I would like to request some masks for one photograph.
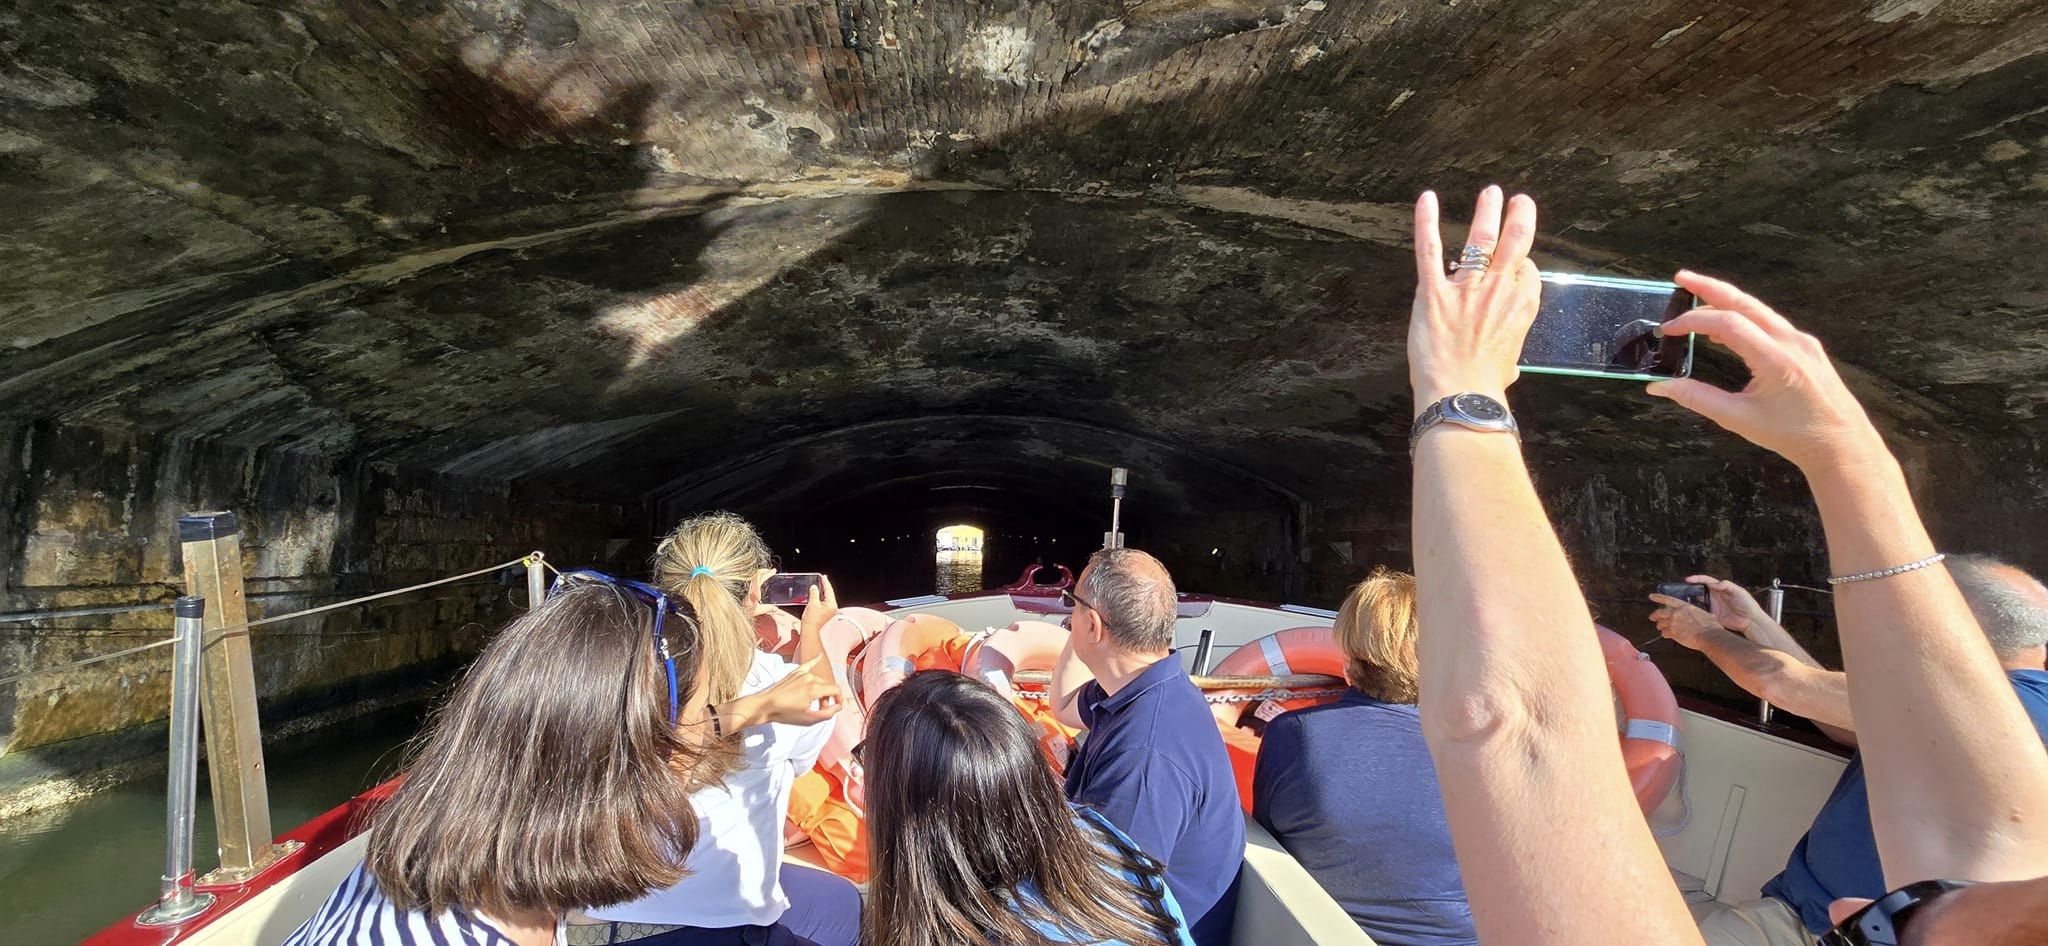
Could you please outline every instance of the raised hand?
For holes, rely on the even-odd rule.
[[[838,612],[836,597],[828,577],[821,575],[819,583],[812,586],[803,609],[801,623],[801,633],[806,638],[813,638]]]
[[[1682,270],[1674,279],[1706,304],[1665,323],[1665,333],[1700,333],[1734,351],[1750,369],[1753,379],[1740,391],[1730,392],[1694,378],[1650,383],[1648,393],[1674,401],[1754,443],[1783,456],[1808,473],[1862,463],[1884,454],[1883,444],[1866,413],[1838,375],[1818,340],[1792,326],[1782,315],[1727,282]]]
[[[1745,632],[1754,619],[1768,619],[1768,615],[1750,593],[1740,585],[1707,574],[1687,576],[1686,581],[1703,585],[1708,589],[1714,618],[1724,627],[1732,631]]]
[[[1690,649],[1700,650],[1699,637],[1704,634],[1723,631],[1723,627],[1713,615],[1679,599],[1661,594],[1651,594],[1648,598],[1662,606],[1650,613],[1650,619],[1658,628],[1662,636]]]
[[[1527,259],[1536,231],[1536,205],[1527,195],[1516,195],[1507,205],[1503,219],[1503,191],[1490,185],[1478,197],[1466,245],[1492,257],[1485,269],[1465,268],[1447,275],[1435,193],[1426,191],[1417,201],[1413,218],[1418,282],[1407,340],[1411,381],[1418,411],[1447,395],[1469,391],[1504,400],[1504,391],[1517,377],[1517,360],[1538,308],[1540,286],[1537,267]]]
[[[777,682],[760,692],[739,698],[715,708],[713,712],[726,722],[725,729],[728,733],[766,723],[782,723],[794,725],[808,725],[832,719],[840,709],[842,693],[823,663],[823,655],[811,659]]]

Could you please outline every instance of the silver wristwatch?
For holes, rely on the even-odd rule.
[[[1415,421],[1410,433],[1410,451],[1412,455],[1419,439],[1430,429],[1442,423],[1449,422],[1477,430],[1506,432],[1514,435],[1519,443],[1519,427],[1507,407],[1493,398],[1482,394],[1467,392],[1448,396],[1426,408]]]

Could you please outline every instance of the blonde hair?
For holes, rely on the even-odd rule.
[[[737,697],[758,647],[753,621],[743,604],[750,598],[757,571],[771,567],[773,560],[760,534],[744,519],[731,513],[716,512],[687,519],[659,543],[653,561],[654,582],[668,595],[686,602],[699,620],[710,703],[721,703]]]
[[[1414,704],[1418,698],[1418,674],[1415,576],[1378,567],[1351,591],[1341,606],[1334,627],[1335,642],[1348,658],[1347,681],[1356,689],[1382,702]]]

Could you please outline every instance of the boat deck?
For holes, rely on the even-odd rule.
[[[1680,714],[1681,743],[1687,759],[1681,787],[1652,817],[1653,825],[1671,825],[1659,846],[1696,915],[1756,897],[1762,884],[1777,872],[1830,793],[1846,762],[1842,756],[1801,739],[1767,732],[1722,714],[1687,709]],[[100,946],[237,946],[277,944],[308,917],[361,859],[366,838],[354,833],[361,814],[380,788],[289,833],[308,847],[288,865],[235,888],[207,888],[233,905],[176,928],[152,930],[123,921],[88,942]],[[1233,941],[1244,946],[1369,946],[1373,942],[1276,840],[1248,818],[1246,862]],[[1175,640],[1185,660],[1193,661],[1194,644],[1209,630],[1217,658],[1242,645],[1284,628],[1329,625],[1329,612],[1190,596],[1183,606]],[[1021,619],[1055,619],[1056,596],[985,594],[907,599],[886,608],[895,614],[922,612],[942,616],[969,630],[1002,626]],[[787,855],[798,863],[821,866],[800,847]]]

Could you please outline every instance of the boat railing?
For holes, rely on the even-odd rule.
[[[136,919],[144,926],[173,926],[201,914],[214,902],[212,895],[195,890],[195,884],[234,884],[248,880],[298,846],[297,842],[273,843],[249,636],[256,628],[302,619],[524,567],[530,608],[544,599],[550,565],[540,550],[483,568],[296,611],[249,619],[243,583],[237,519],[232,512],[201,512],[178,519],[185,593],[174,602],[3,613],[0,624],[173,609],[175,633],[171,637],[120,650],[0,677],[0,684],[107,662],[162,647],[172,647],[166,811],[165,865],[157,903]],[[218,840],[219,867],[195,879],[193,847],[199,741],[204,735]]]

